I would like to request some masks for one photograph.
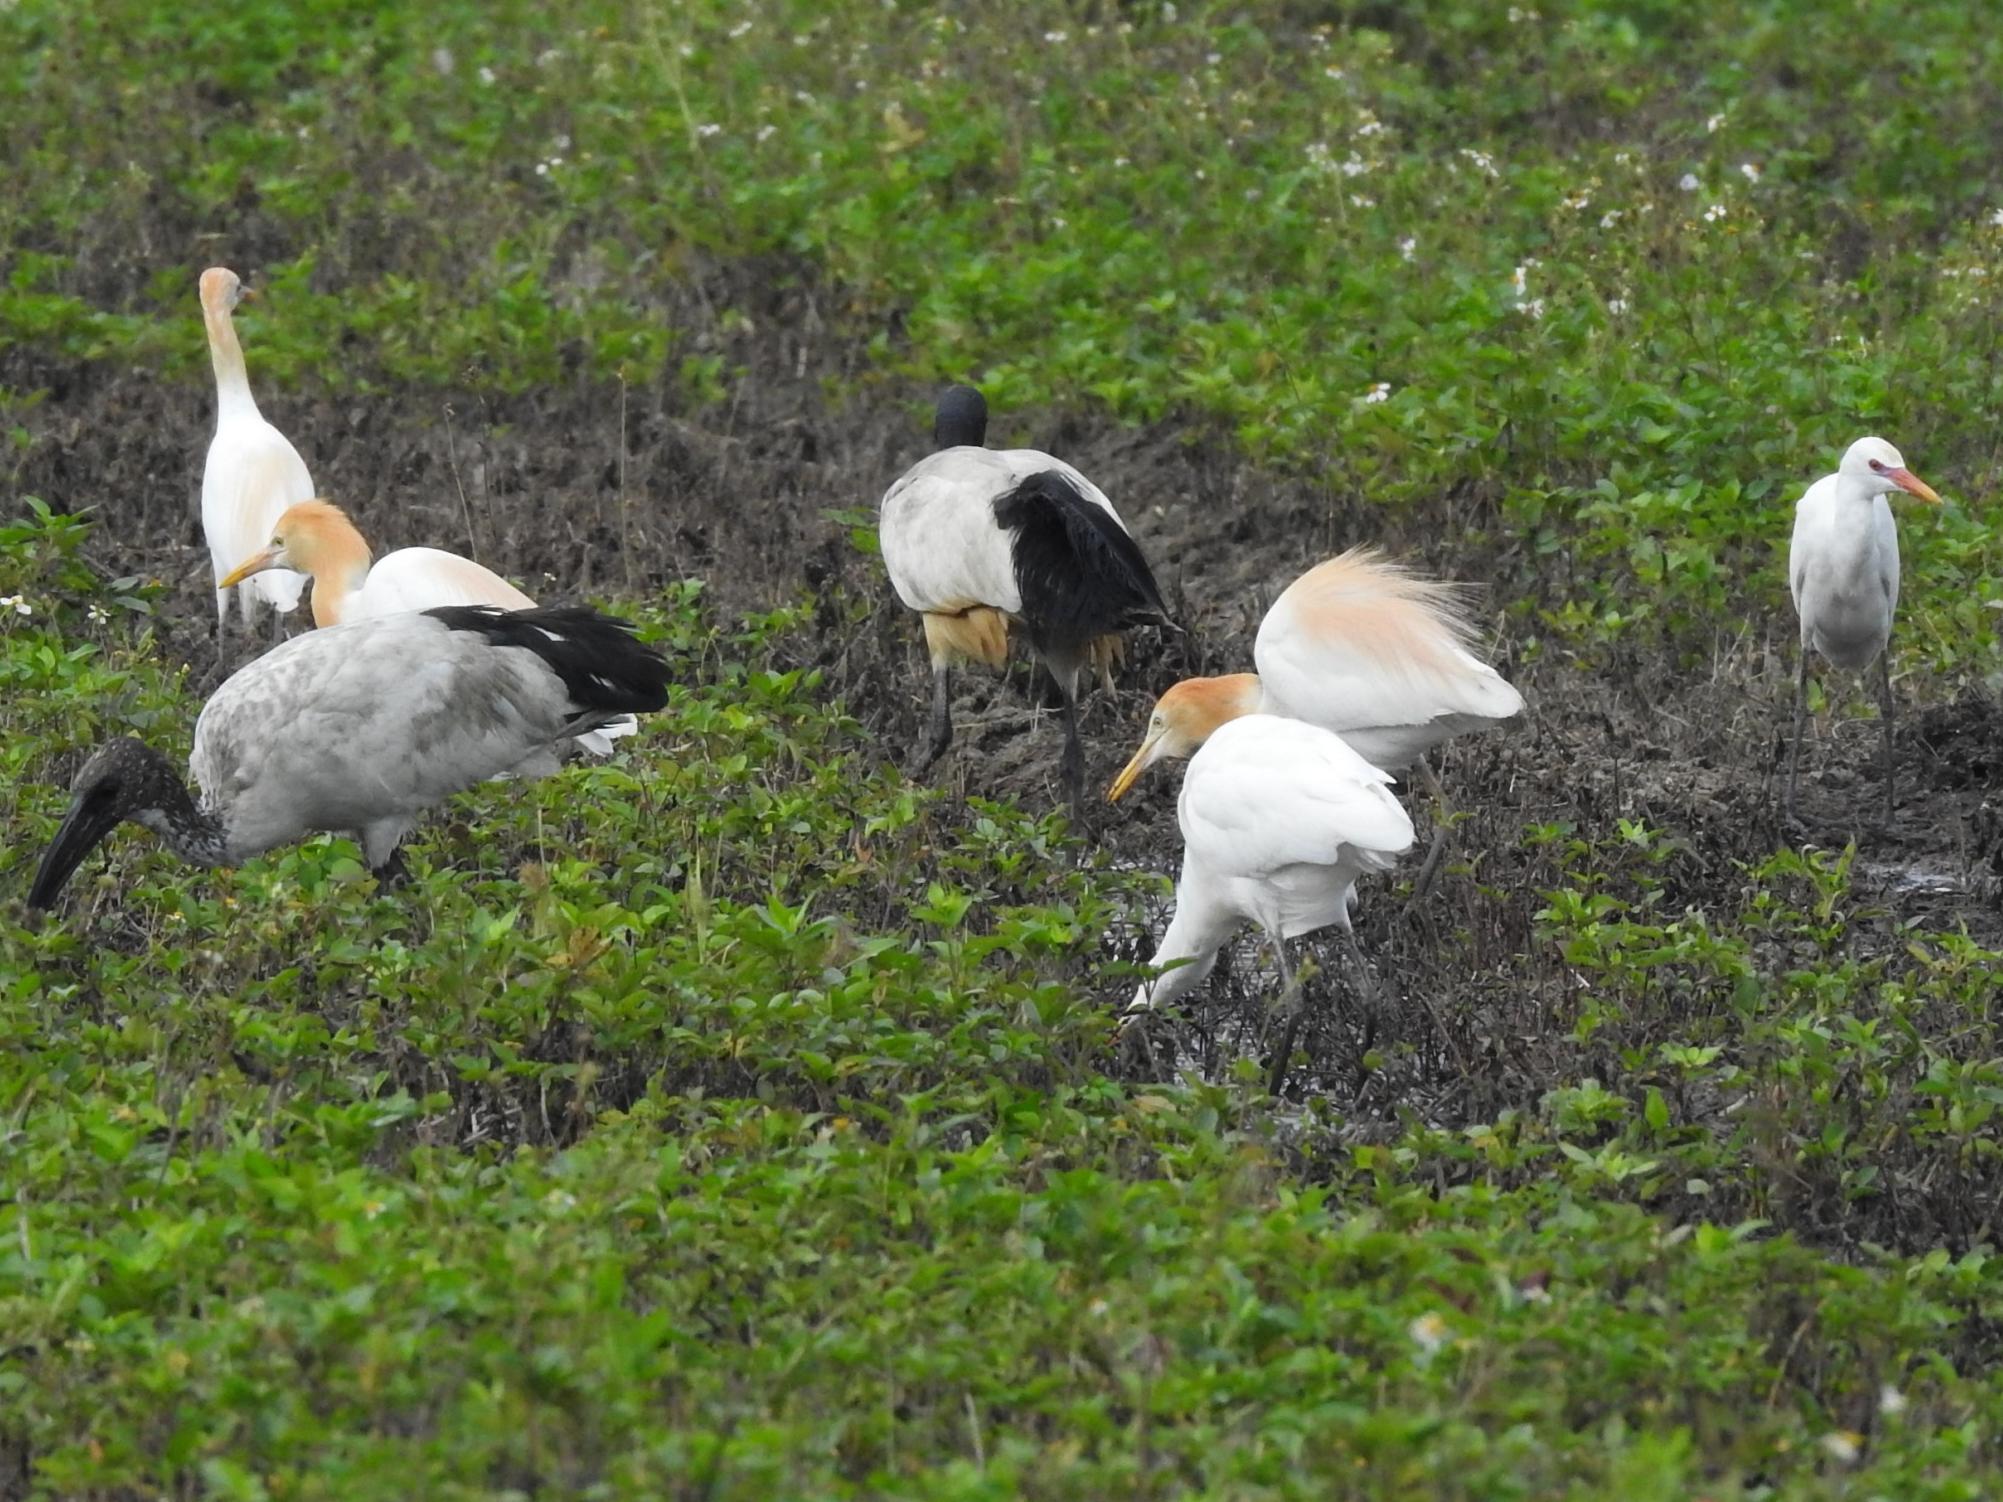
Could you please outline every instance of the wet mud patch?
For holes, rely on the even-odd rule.
[[[1736,922],[1759,866],[1791,840],[1778,818],[1792,693],[1791,626],[1784,601],[1748,603],[1748,624],[1718,637],[1699,668],[1642,644],[1588,656],[1515,650],[1523,605],[1562,605],[1564,585],[1497,524],[1493,497],[1474,484],[1399,511],[1376,507],[1341,479],[1263,471],[1218,433],[1173,423],[1132,431],[1080,412],[995,413],[991,440],[1061,453],[1112,494],[1150,558],[1182,632],[1136,632],[1115,693],[1093,692],[1082,707],[1091,788],[1102,789],[1133,749],[1155,694],[1184,675],[1246,669],[1262,612],[1302,568],[1361,541],[1482,588],[1476,613],[1530,708],[1514,726],[1447,746],[1437,765],[1455,811],[1447,859],[1434,891],[1408,912],[1404,896],[1433,824],[1423,800],[1413,803],[1421,844],[1395,878],[1364,885],[1356,932],[1374,979],[1375,1006],[1364,1006],[1339,944],[1322,934],[1294,948],[1312,964],[1292,1094],[1324,1097],[1358,1137],[1388,1134],[1404,1112],[1443,1125],[1490,1118],[1594,1067],[1575,1026],[1592,987],[1543,934],[1551,893],[1585,881],[1652,918]],[[714,286],[665,315],[686,320],[692,342],[743,371],[724,403],[696,404],[670,380],[642,388],[584,381],[511,399],[468,392],[339,397],[260,390],[266,415],[293,436],[325,492],[350,507],[378,553],[416,543],[470,552],[543,598],[643,599],[695,577],[724,617],[807,600],[812,622],[781,645],[779,667],[814,665],[885,761],[908,768],[925,724],[929,676],[918,622],[894,600],[879,559],[850,535],[895,476],[927,450],[930,390],[856,379],[861,348],[787,323],[788,292]],[[1841,682],[1805,753],[1801,805],[1818,830],[1805,844],[1840,849],[1857,822],[1857,946],[1893,953],[1913,920],[2002,944],[2003,820],[1991,807],[2003,769],[2003,714],[1978,691],[1936,700],[1936,684],[1901,683],[1898,817],[1882,832],[1861,821],[1877,795],[1877,729],[1869,708]],[[204,687],[217,676],[209,563],[199,524],[200,473],[212,417],[208,391],[94,366],[36,374],[0,356],[0,381],[63,388],[23,417],[33,439],[13,460],[13,487],[99,518],[90,556],[109,575],[141,573],[168,585],[158,635]],[[1014,796],[1033,809],[1061,807],[1060,727],[1025,661],[1005,672],[955,674],[956,743],[923,779],[949,794],[941,825],[973,817],[963,800]],[[1151,1023],[1152,1050],[1118,1050],[1122,1069],[1221,1076],[1268,1045],[1278,977],[1249,935],[1183,1017]],[[1094,799],[1082,834],[1112,863],[1173,876],[1180,864],[1176,768],[1157,768],[1117,808]],[[1081,1004],[1120,1009],[1168,917],[1165,899],[1106,936],[1073,976]],[[1718,999],[1669,987],[1646,1032],[1671,1041]],[[1568,847],[1632,839],[1649,853],[1617,871],[1581,871]],[[726,334],[706,310],[757,297],[760,317]]]

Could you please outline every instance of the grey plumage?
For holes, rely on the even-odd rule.
[[[135,741],[114,742],[90,758],[74,783],[72,807],[42,863],[29,902],[47,907],[85,854],[123,818],[156,830],[178,853],[200,865],[232,864],[316,830],[353,831],[371,867],[382,871],[421,813],[458,791],[503,772],[530,776],[556,768],[555,745],[626,714],[660,709],[666,701],[667,663],[620,622],[577,607],[513,612],[471,607],[368,619],[295,637],[233,674],[206,704],[197,723],[189,765],[201,798],[191,799],[164,758]]]

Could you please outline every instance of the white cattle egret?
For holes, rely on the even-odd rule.
[[[537,602],[502,577],[472,560],[442,550],[420,547],[400,549],[374,561],[367,543],[343,509],[318,498],[290,506],[274,523],[268,543],[254,555],[242,559],[220,582],[226,588],[273,569],[294,569],[313,579],[311,606],[315,625],[322,627],[396,613],[456,605],[491,605],[507,610],[534,609]],[[580,746],[597,754],[610,755],[613,739],[637,730],[637,721],[629,717],[579,739]]]
[[[934,679],[929,741],[918,767],[930,766],[952,741],[949,671],[956,658],[1003,666],[1011,627],[1020,627],[1062,695],[1065,738],[1062,768],[1075,812],[1082,806],[1084,758],[1077,725],[1077,696],[1086,668],[1096,669],[1107,687],[1122,650],[1120,632],[1143,623],[1167,621],[1167,612],[1146,561],[1107,497],[1075,468],[1038,450],[986,450],[986,405],[977,389],[957,385],[942,395],[935,414],[935,451],[892,484],[881,504],[880,547],[900,601],[922,614]]]
[[[1493,725],[1522,711],[1525,702],[1514,687],[1472,653],[1476,634],[1463,609],[1464,587],[1425,577],[1368,547],[1356,547],[1311,569],[1292,582],[1265,615],[1254,642],[1256,673],[1184,680],[1166,691],[1155,706],[1141,745],[1108,790],[1109,799],[1120,799],[1148,767],[1165,758],[1190,756],[1221,724],[1256,712],[1296,719],[1336,732],[1370,765],[1394,772],[1412,766],[1435,800],[1444,796],[1424,756],[1449,737]],[[1423,887],[1438,859],[1444,836],[1441,824],[1418,886]]]
[[[219,640],[226,625],[231,592],[222,581],[232,567],[270,537],[272,524],[289,505],[311,498],[315,491],[305,463],[285,436],[263,418],[250,391],[242,350],[230,314],[245,295],[236,273],[217,266],[204,272],[198,285],[217,388],[217,423],[203,470],[202,517],[215,577]],[[306,582],[301,574],[289,571],[267,573],[238,594],[241,614],[247,628],[254,624],[254,601],[283,614],[295,609]]]
[[[155,832],[182,858],[204,866],[233,864],[316,830],[353,831],[378,877],[394,875],[397,847],[422,813],[454,793],[501,773],[540,774],[559,765],[553,747],[626,714],[659,710],[667,700],[667,664],[621,621],[573,606],[514,612],[474,605],[381,617],[296,636],[234,673],[208,701],[197,722],[190,767],[201,797],[197,803],[165,757],[135,739],[112,740],[91,755],[72,784],[72,803],[38,869],[28,903],[46,909],[88,852],[126,818]]]
[[[1220,948],[1243,922],[1255,922],[1270,940],[1289,994],[1295,988],[1283,941],[1332,925],[1337,926],[1366,986],[1368,972],[1355,945],[1349,916],[1358,877],[1388,869],[1415,839],[1411,818],[1389,789],[1390,775],[1366,762],[1344,739],[1324,729],[1293,719],[1253,712],[1218,727],[1191,758],[1177,806],[1185,848],[1174,915],[1150,964],[1159,976],[1140,986],[1126,1013],[1129,1019],[1175,1000],[1207,979]],[[1274,1065],[1275,1088],[1293,1040],[1290,1024]]]
[[[1805,724],[1810,649],[1818,651],[1835,666],[1862,671],[1877,659],[1886,814],[1891,819],[1895,798],[1893,699],[1890,685],[1888,643],[1899,591],[1900,565],[1896,525],[1886,496],[1896,490],[1937,505],[1940,496],[1908,470],[1898,450],[1880,437],[1863,437],[1847,448],[1837,471],[1814,482],[1798,502],[1789,555],[1789,586],[1800,623],[1800,657],[1785,810],[1790,823],[1795,819],[1798,766]]]

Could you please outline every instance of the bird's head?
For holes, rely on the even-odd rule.
[[[939,449],[963,446],[979,447],[985,444],[987,420],[987,405],[979,389],[964,384],[951,386],[940,397],[935,409],[934,442]]]
[[[1873,494],[1903,491],[1926,503],[1940,504],[1940,498],[1934,490],[1910,472],[1898,450],[1890,443],[1878,437],[1864,437],[1852,444],[1846,452],[1839,467],[1840,473],[1865,485]]]
[[[48,909],[82,860],[122,821],[129,818],[150,825],[159,822],[164,810],[186,800],[186,793],[164,758],[137,739],[121,738],[102,745],[85,763],[71,783],[72,802],[40,864],[27,902],[31,907]]]
[[[318,576],[336,570],[360,569],[364,574],[372,561],[365,541],[341,508],[321,498],[294,504],[277,518],[270,543],[218,581],[217,589],[231,588],[257,573],[280,567]]]
[[[1220,725],[1257,709],[1260,696],[1259,678],[1251,673],[1182,680],[1163,693],[1154,708],[1141,745],[1108,789],[1108,801],[1119,800],[1147,769],[1162,759],[1185,758],[1193,754]]]
[[[199,281],[199,292],[202,305],[206,311],[218,314],[227,314],[249,295],[235,272],[223,267],[212,267],[203,272]]]

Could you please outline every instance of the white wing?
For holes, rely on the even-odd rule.
[[[260,416],[249,414],[222,419],[210,444],[204,469],[202,511],[205,536],[211,551],[214,578],[219,579],[270,543],[277,519],[291,504],[314,498],[314,490],[308,468],[288,439]],[[303,574],[275,568],[256,575],[235,587],[284,613],[296,608],[307,581]]]
[[[1364,549],[1322,563],[1293,582],[1264,617],[1253,655],[1269,710],[1337,731],[1382,765],[1402,767],[1448,736],[1483,727],[1521,712],[1524,700],[1511,684],[1462,646],[1470,633],[1448,586],[1382,562]]]
[[[397,550],[374,562],[361,589],[348,597],[342,619],[357,620],[402,612],[448,606],[490,604],[506,609],[532,609],[536,601],[502,577],[472,560],[442,550],[420,547]]]
[[[1876,497],[1873,510],[1873,528],[1876,545],[1874,560],[1879,587],[1884,598],[1887,617],[1895,613],[1899,593],[1901,564],[1895,519],[1888,498],[1882,494]]]
[[[1414,832],[1409,816],[1389,788],[1391,775],[1369,764],[1336,734],[1298,721],[1262,714],[1241,717],[1220,727],[1190,761],[1178,807],[1186,854],[1218,877],[1261,880],[1288,866],[1334,864],[1347,849],[1364,869],[1380,869],[1413,844]]]

